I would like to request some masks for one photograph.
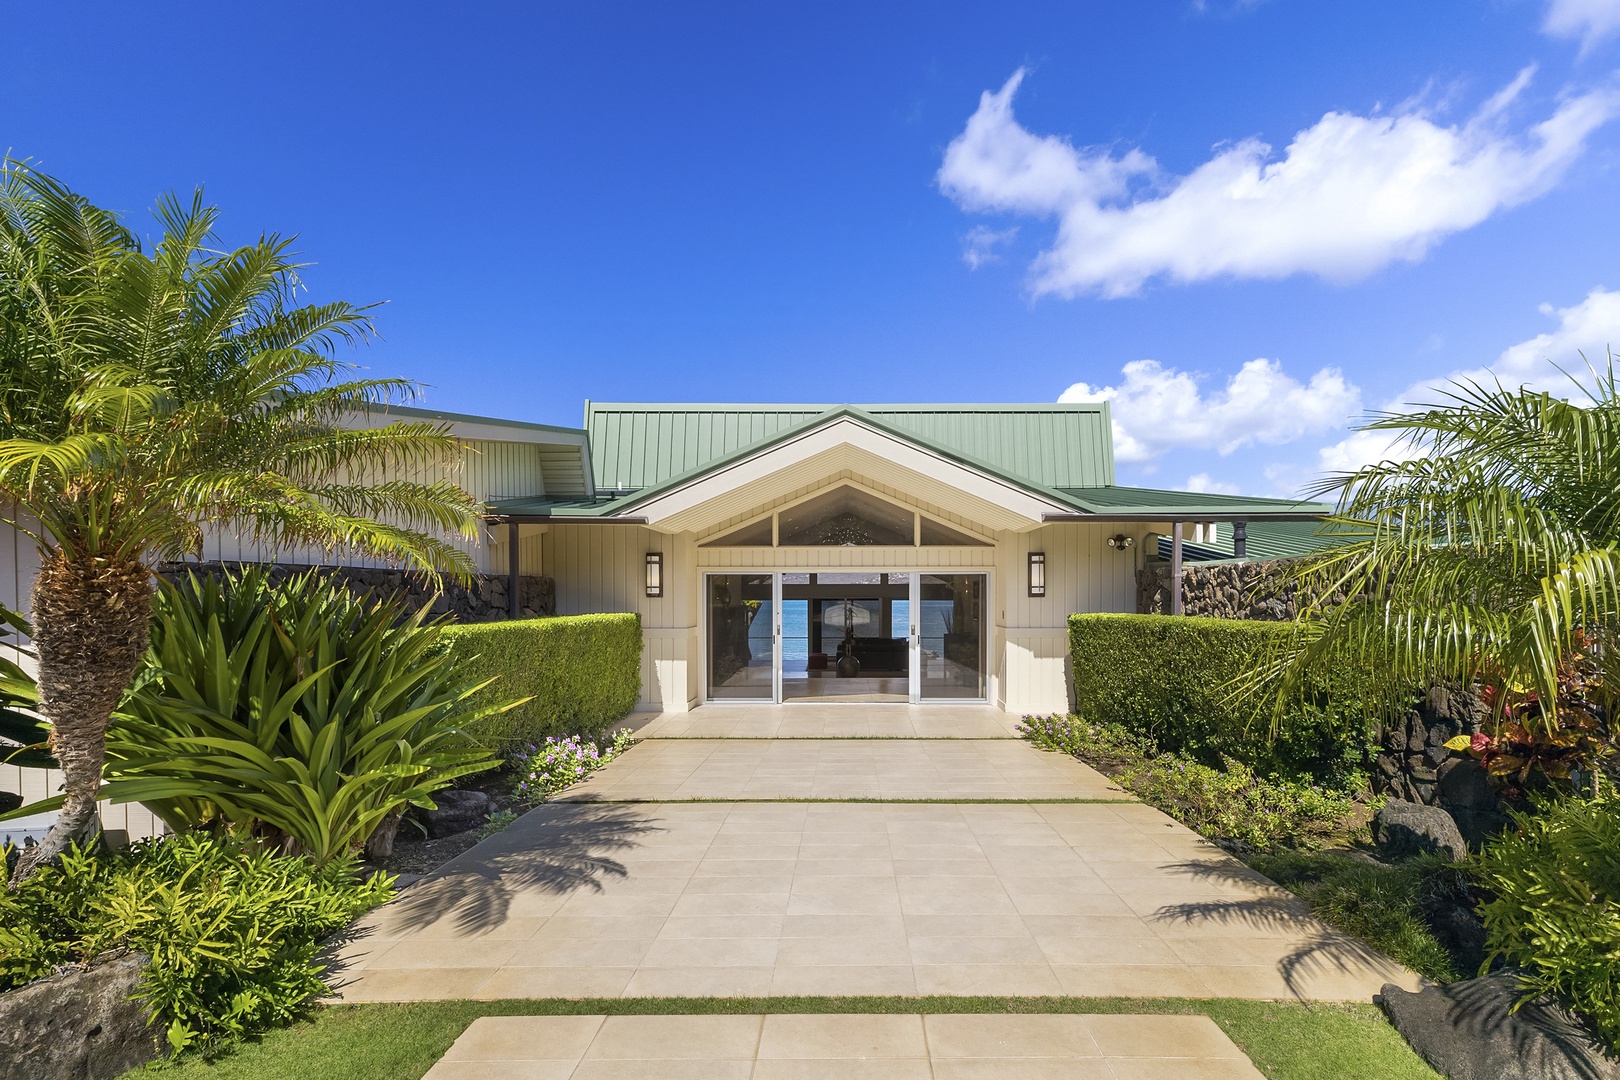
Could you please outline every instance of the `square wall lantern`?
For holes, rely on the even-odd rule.
[[[1046,557],[1044,552],[1031,552],[1028,556],[1028,596],[1033,597],[1044,597],[1046,593]]]
[[[645,593],[647,597],[661,597],[663,590],[663,554],[658,552],[646,553],[646,566]]]

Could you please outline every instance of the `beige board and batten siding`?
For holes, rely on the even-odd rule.
[[[995,622],[997,639],[992,698],[1006,712],[1024,714],[1063,712],[1073,707],[1067,624],[1069,614],[1083,612],[1133,612],[1136,604],[1136,572],[1145,530],[1130,526],[1135,545],[1123,551],[1108,547],[1107,539],[1121,531],[1119,525],[1051,524],[1025,533],[1003,533],[998,536]],[[1038,598],[1028,596],[1028,555],[1033,551],[1046,553],[1046,595]]]
[[[675,712],[688,710],[697,700],[700,659],[697,548],[690,534],[665,534],[637,525],[575,523],[558,521],[549,526],[543,550],[543,572],[555,582],[557,615],[623,612],[640,614],[643,636],[641,708]],[[664,594],[656,598],[645,596],[646,553],[663,553]]]

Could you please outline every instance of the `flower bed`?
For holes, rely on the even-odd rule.
[[[554,794],[580,781],[625,751],[633,742],[631,730],[621,728],[606,736],[605,743],[582,735],[548,736],[541,744],[529,746],[511,758],[519,777],[513,794],[519,801],[531,804],[543,802]]]

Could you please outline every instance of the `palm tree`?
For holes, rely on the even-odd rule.
[[[364,341],[371,329],[370,311],[341,302],[297,306],[298,269],[287,240],[271,235],[230,251],[215,250],[217,209],[204,205],[200,190],[187,205],[169,196],[155,207],[163,237],[148,251],[118,219],[39,172],[10,160],[0,164],[0,496],[38,546],[42,565],[32,595],[33,644],[38,658],[39,709],[50,724],[50,746],[64,773],[65,804],[43,843],[23,854],[14,882],[93,830],[109,715],[135,674],[147,641],[153,564],[199,552],[204,526],[228,527],[268,546],[344,550],[395,560],[430,574],[469,572],[472,564],[452,539],[476,536],[478,507],[465,491],[442,475],[461,447],[445,427],[422,422],[353,422],[414,392],[414,384],[384,379],[344,380],[351,367],[332,357],[337,343]]]
[[[1438,402],[1410,413],[1378,415],[1363,429],[1389,432],[1405,455],[1328,479],[1314,494],[1337,498],[1337,510],[1323,528],[1350,541],[1294,566],[1287,575],[1305,597],[1294,641],[1264,674],[1277,679],[1282,702],[1308,672],[1349,665],[1378,674],[1382,700],[1401,700],[1401,689],[1447,681],[1484,687],[1498,733],[1511,732],[1492,770],[1526,779],[1534,765],[1558,779],[1611,749],[1605,729],[1620,669],[1616,632],[1620,627],[1620,389],[1612,362],[1604,372],[1593,370],[1573,402],[1542,392],[1471,382],[1454,383]]]

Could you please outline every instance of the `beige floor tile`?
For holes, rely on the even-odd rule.
[[[931,1055],[936,1060],[975,1058],[1093,1058],[1102,1054],[1087,1025],[1086,1017],[1078,1015],[993,1015],[945,1014],[925,1016],[924,1025]]]
[[[909,965],[912,961],[912,953],[904,937],[871,937],[837,936],[837,937],[782,938],[774,961],[780,967],[830,967],[892,965]]]
[[[1074,996],[1140,996],[1189,997],[1244,996],[1249,995],[1224,995],[1213,992],[1198,970],[1181,966],[1112,965],[1108,964],[1078,965],[1052,964],[1051,968],[1062,987],[1062,993]]]
[[[571,1075],[569,1080],[676,1080],[750,1080],[755,1065],[752,1060],[717,1060],[661,1061],[593,1059],[582,1061]]]
[[[759,1059],[810,1059],[841,1058],[926,1059],[928,1055],[922,1017],[917,1015],[770,1015],[765,1018],[758,1054]]]
[[[497,972],[495,968],[437,968],[366,970],[361,978],[335,989],[334,997],[346,1003],[425,1000],[470,999],[476,996],[479,990]]]
[[[1032,938],[996,937],[913,937],[908,940],[912,962],[922,965],[981,964],[1021,965],[1045,963],[1047,959],[1039,945]]]
[[[602,997],[609,998],[623,996],[636,968],[624,967],[591,966],[586,968],[570,967],[504,967],[496,970],[474,995],[480,1000]]]
[[[769,990],[771,996],[826,995],[900,995],[909,996],[919,992],[914,968],[908,964],[883,966],[874,965],[775,967]]]
[[[1112,1057],[1243,1058],[1242,1053],[1211,1018],[1200,1015],[1091,1015],[1084,1018],[1084,1023],[1102,1054]]]
[[[520,943],[504,962],[507,967],[632,967],[641,964],[653,945],[653,940],[647,938],[577,937],[550,935]]]
[[[423,1080],[569,1080],[576,1075],[577,1062],[573,1060],[475,1061],[458,1061],[440,1060],[425,1075]]]
[[[1027,1058],[987,1058],[983,1059],[956,1059],[933,1062],[933,1080],[1117,1080],[1106,1059],[1094,1058],[1074,1060]],[[1178,1074],[1169,1073],[1157,1080],[1183,1080]]]
[[[1264,1075],[1248,1060],[1167,1058],[1140,1057],[1107,1059],[1114,1080],[1264,1080]]]
[[[1087,935],[1083,937],[1042,937],[1035,939],[1045,960],[1055,964],[1182,965],[1186,962],[1162,940],[1152,936],[1108,937]]]
[[[914,969],[918,994],[1000,995],[1025,996],[1059,994],[1063,992],[1060,982],[1049,966],[1044,964],[1007,965],[993,964],[953,964],[949,965],[916,965]]]
[[[662,938],[653,943],[642,962],[647,967],[670,968],[734,968],[770,966],[776,964],[779,939],[774,936],[766,938]]]
[[[756,1055],[764,1018],[756,1015],[717,1016],[608,1016],[585,1054],[586,1059],[701,1060],[733,1059],[752,1060]]]
[[[446,1053],[443,1060],[502,1061],[543,1059],[577,1061],[583,1057],[602,1025],[604,1018],[600,1016],[514,1016],[510,1017],[484,1017],[474,1020]]]
[[[932,1073],[927,1060],[793,1059],[769,1060],[762,1059],[754,1065],[750,1080],[932,1080]]]
[[[639,968],[625,989],[624,995],[631,997],[755,996],[763,996],[770,993],[773,971],[769,966],[753,967],[717,967]]]
[[[427,939],[413,937],[398,942],[391,948],[371,957],[366,966],[369,971],[404,969],[440,969],[448,967],[497,967],[509,961],[513,954],[525,944],[521,941],[501,938],[484,938],[461,940]]]

